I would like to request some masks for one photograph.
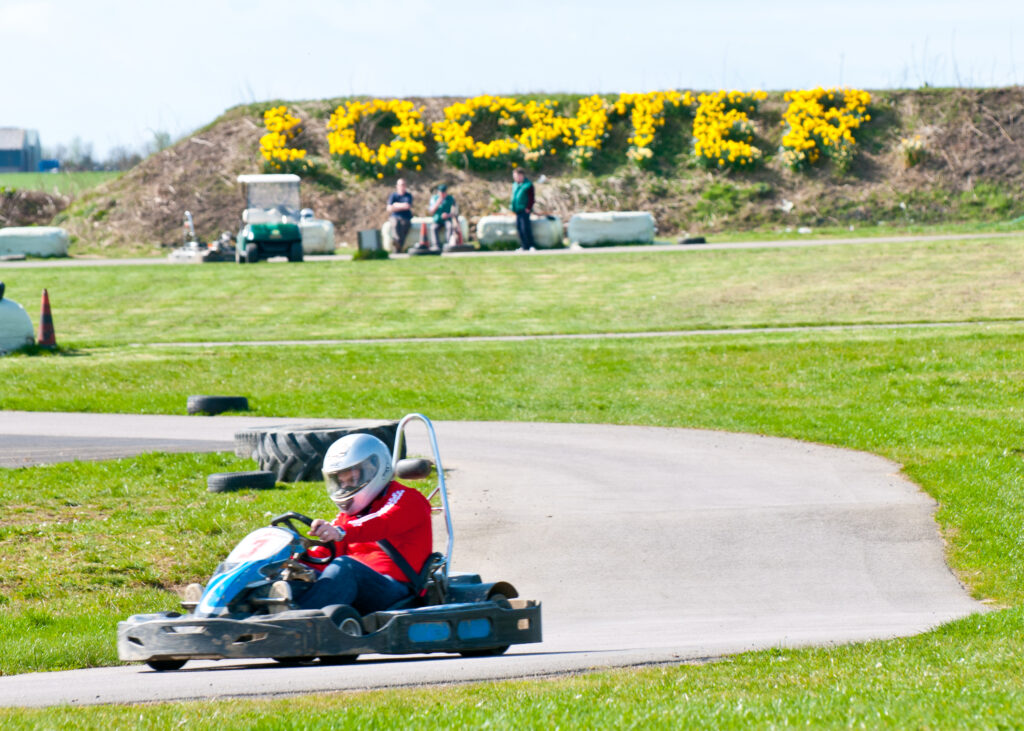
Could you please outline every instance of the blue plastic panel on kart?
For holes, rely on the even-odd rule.
[[[451,635],[450,625],[446,622],[420,622],[410,625],[408,629],[408,637],[411,642],[416,643],[425,643],[440,642],[448,640]]]
[[[458,622],[457,631],[458,640],[466,640],[483,639],[491,636],[492,630],[492,623],[490,619],[486,618],[467,619]]]

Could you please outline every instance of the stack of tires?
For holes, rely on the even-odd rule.
[[[353,433],[368,433],[382,440],[393,453],[398,421],[377,422],[368,426],[285,426],[235,432],[235,451],[238,456],[252,457],[258,461],[260,470],[273,473],[277,482],[320,481],[324,456],[329,446],[342,437]],[[400,458],[405,456],[404,444]]]

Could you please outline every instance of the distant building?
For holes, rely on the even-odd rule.
[[[41,152],[38,131],[7,127],[0,127],[0,172],[33,172],[37,171],[41,156]]]

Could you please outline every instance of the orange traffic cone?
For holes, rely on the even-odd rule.
[[[427,233],[427,225],[424,221],[422,224],[421,222],[420,240],[417,246],[424,247],[429,247],[429,243]]]
[[[38,340],[37,344],[42,347],[56,347],[56,343],[50,306],[48,295],[48,291],[44,289],[42,295],[42,305]]]

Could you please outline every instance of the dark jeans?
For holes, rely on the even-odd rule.
[[[411,594],[409,586],[378,572],[349,556],[344,556],[334,560],[321,573],[319,579],[304,593],[295,598],[302,609],[316,609],[335,604],[348,604],[362,615],[385,609]]]
[[[526,211],[519,211],[515,213],[516,217],[516,226],[521,249],[531,249],[535,248],[530,218],[530,214]]]
[[[394,246],[396,252],[399,253],[403,251],[406,238],[411,227],[411,219],[399,216],[391,216],[392,220],[394,235],[396,240]]]
[[[444,245],[448,243],[452,223],[451,219],[446,219],[439,223],[436,222],[432,224],[434,241],[436,248],[443,249]]]

